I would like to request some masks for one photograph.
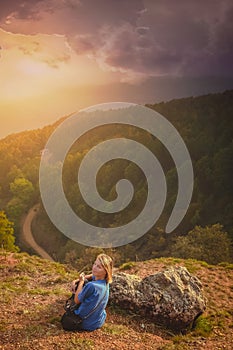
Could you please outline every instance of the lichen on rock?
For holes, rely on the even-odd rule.
[[[124,273],[118,273],[114,276],[110,294],[110,303],[115,304],[123,308],[137,312],[143,316],[174,330],[181,331],[192,327],[197,317],[203,313],[206,307],[206,299],[203,294],[202,289],[202,284],[198,278],[190,274],[185,267],[176,267],[159,272],[141,279],[137,276]]]

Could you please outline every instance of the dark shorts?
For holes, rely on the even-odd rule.
[[[61,319],[61,323],[64,330],[71,331],[79,331],[83,330],[82,326],[82,322],[80,322],[81,320],[79,316],[74,314],[73,312],[66,311],[63,315]]]

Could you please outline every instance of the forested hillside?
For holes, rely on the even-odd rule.
[[[191,156],[195,176],[193,197],[185,218],[173,233],[165,234],[164,229],[174,204],[177,193],[177,173],[173,162],[165,147],[153,137],[145,132],[133,127],[117,126],[118,127],[105,126],[94,130],[83,136],[72,147],[66,159],[63,172],[65,193],[72,207],[81,217],[96,226],[118,226],[120,222],[128,222],[140,212],[146,200],[147,183],[145,177],[140,169],[127,161],[121,160],[116,160],[103,167],[97,179],[97,187],[104,198],[111,200],[115,198],[115,184],[121,178],[127,178],[133,183],[135,190],[133,201],[119,219],[119,214],[110,214],[102,216],[86,205],[80,193],[77,183],[77,169],[87,151],[99,142],[116,137],[123,137],[132,138],[152,150],[161,163],[167,179],[168,195],[164,211],[156,225],[145,235],[137,241],[116,249],[115,253],[120,261],[136,259],[140,260],[164,256],[188,257],[206,260],[211,263],[217,263],[224,260],[231,261],[231,242],[233,238],[233,188],[232,184],[233,162],[233,91],[227,91],[221,94],[212,94],[204,96],[186,98],[147,106],[162,114],[176,127],[186,144]],[[21,218],[33,204],[40,202],[40,196],[38,182],[38,172],[41,154],[48,138],[51,133],[62,120],[56,124],[40,129],[8,136],[0,141],[0,210],[5,211],[9,219],[15,223],[16,242],[23,248],[19,235]],[[53,226],[42,208],[33,224],[33,229],[37,242],[46,248],[53,257],[58,260],[71,262],[78,257],[85,262],[85,247],[69,240]]]

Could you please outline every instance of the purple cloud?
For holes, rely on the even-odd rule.
[[[204,2],[199,0],[188,1],[184,0],[177,1],[129,0],[100,0],[96,1],[86,0],[75,1],[71,0],[40,0],[0,2],[0,26],[10,31],[29,34],[35,34],[35,27],[37,32],[51,34],[55,33],[65,35],[70,46],[79,54],[89,54],[98,62],[108,68],[127,73],[149,77],[165,75],[182,76],[233,76],[233,41],[232,37],[233,27],[233,7],[230,0],[208,0]],[[32,25],[26,29],[21,23],[26,20],[31,21]],[[6,20],[11,15],[11,23],[6,24]]]
[[[2,21],[6,20],[8,16],[11,16],[15,18],[26,19],[31,19],[38,18],[38,11],[40,8],[40,6],[45,6],[46,2],[45,0],[26,0],[22,1],[12,0],[8,0],[7,2],[3,1],[0,4],[0,20]]]

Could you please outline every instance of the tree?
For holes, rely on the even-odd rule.
[[[24,176],[24,175],[21,169],[14,164],[11,168],[7,175],[7,182],[9,183],[13,182],[16,178],[23,178]]]
[[[15,239],[14,234],[13,223],[9,221],[6,215],[3,211],[0,211],[0,244],[1,248],[11,251],[18,251],[18,247],[15,244]]]
[[[176,257],[183,258],[191,258],[205,261],[211,264],[217,264],[224,261],[231,261],[231,241],[227,233],[223,231],[223,226],[219,224],[213,224],[215,225],[205,227],[197,226],[192,230],[188,232],[187,236],[181,236],[177,237],[176,241],[171,250],[171,255]]]
[[[22,177],[23,178],[16,178],[10,185],[10,190],[11,192],[14,196],[15,197],[21,200],[22,204],[23,204],[28,207],[31,205],[31,201],[34,193],[34,188],[32,183],[28,180]]]
[[[13,195],[13,196],[7,204],[6,209],[7,214],[9,215],[10,219],[14,221],[15,225],[15,228],[18,228],[20,219],[25,212],[29,209],[33,202],[34,197],[34,187],[32,183],[28,180],[23,177],[21,178],[17,178],[11,183],[10,184],[10,190]]]
[[[9,218],[14,221],[15,225],[15,229],[19,224],[19,222],[21,217],[25,211],[25,206],[19,198],[15,197],[13,197],[8,203],[6,207],[6,211]]]

